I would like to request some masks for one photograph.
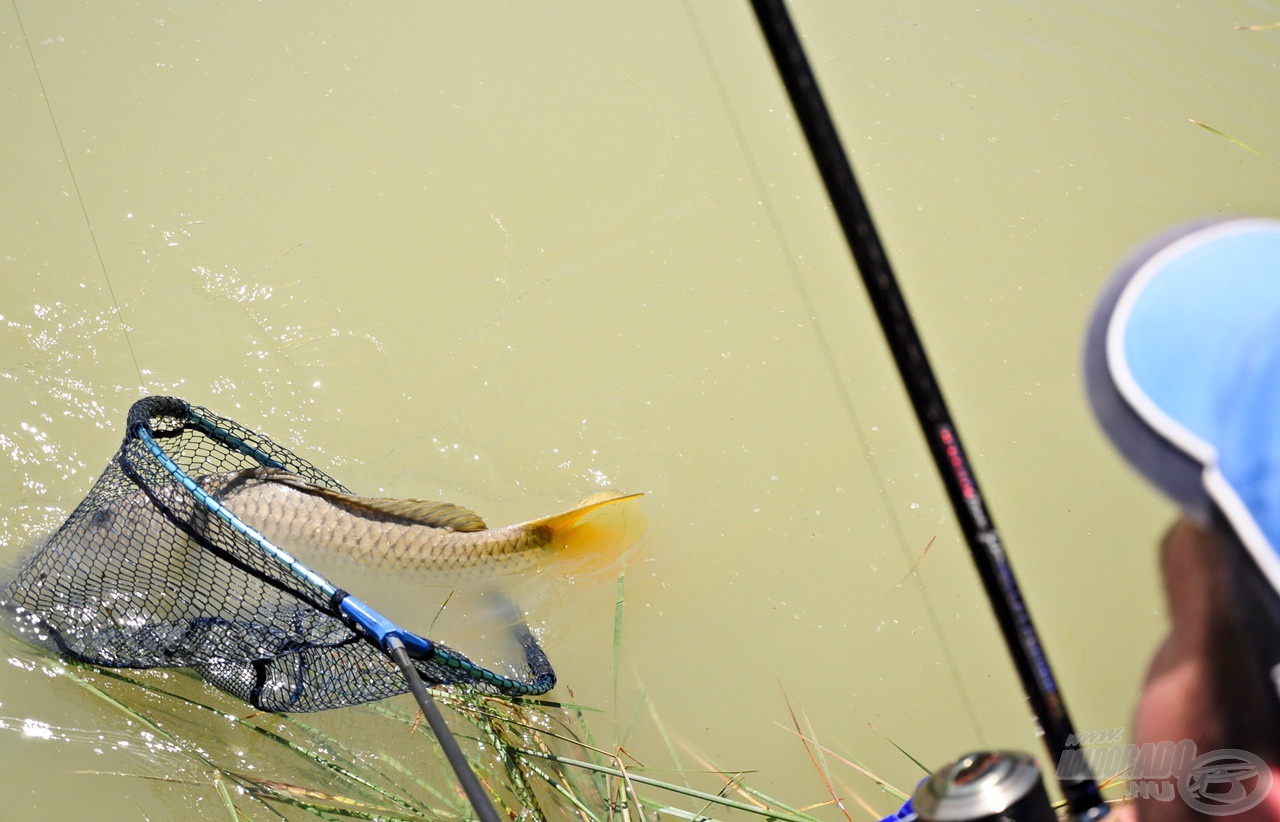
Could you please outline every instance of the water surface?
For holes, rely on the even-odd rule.
[[[616,582],[551,586],[529,606],[565,686],[606,718],[597,731],[656,769],[673,767],[652,715],[680,745],[798,807],[825,801],[825,789],[793,732],[788,700],[827,746],[908,789],[921,773],[895,746],[934,766],[980,745],[1040,750],[1007,656],[804,146],[746,3],[443,7],[423,5],[17,2],[0,10],[0,86],[6,99],[0,309],[1,548],[7,561],[62,521],[118,446],[127,407],[143,394],[176,394],[273,436],[362,493],[449,499],[502,524],[553,512],[604,486],[646,492],[652,529],[626,572],[622,640],[613,672]],[[871,5],[796,2],[795,14],[1081,730],[1123,727],[1162,620],[1151,545],[1172,512],[1126,471],[1091,426],[1078,382],[1078,342],[1092,297],[1123,250],[1171,221],[1220,213],[1275,213],[1280,32],[1236,30],[1276,15],[1255,3],[1144,3]],[[207,769],[156,740],[50,660],[5,637],[0,672],[0,747],[7,816],[226,817]],[[283,780],[274,751],[226,726],[175,717],[196,744]],[[391,746],[412,761],[416,742],[363,736],[361,721],[337,711],[316,720],[361,750]],[[361,594],[413,617],[412,590],[361,572]],[[894,804],[836,763],[836,776],[883,812]],[[1263,159],[1187,122],[1197,118],[1257,148]]]

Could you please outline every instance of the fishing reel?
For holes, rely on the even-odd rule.
[[[986,751],[966,754],[919,783],[913,795],[898,812],[885,818],[880,822],[1056,822],[1057,816],[1050,801],[1035,760],[1027,754],[1009,751]]]

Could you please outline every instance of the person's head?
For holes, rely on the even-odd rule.
[[[1084,372],[1090,399],[1101,426],[1130,464],[1178,505],[1182,514],[1161,543],[1160,562],[1171,629],[1152,661],[1135,716],[1134,743],[1149,745],[1131,777],[1135,795],[1152,797],[1137,804],[1143,820],[1243,813],[1280,819],[1280,513],[1280,221],[1232,218],[1180,227],[1140,247],[1124,262],[1099,299],[1087,336]],[[1183,753],[1177,796],[1157,790],[1161,764],[1178,749]],[[1264,766],[1257,779],[1237,779],[1252,766]],[[1278,786],[1267,796],[1260,793],[1271,780]]]

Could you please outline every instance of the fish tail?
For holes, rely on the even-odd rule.
[[[647,519],[639,504],[640,494],[623,495],[612,491],[604,491],[590,496],[572,510],[527,523],[526,528],[543,530],[549,537],[548,548],[557,563],[563,562],[567,573],[578,574],[594,574],[610,566],[643,536],[647,528]]]

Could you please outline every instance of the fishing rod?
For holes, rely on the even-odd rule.
[[[795,28],[783,0],[752,0],[752,5],[828,193],[960,525],[1006,643],[1055,765],[1059,766],[1076,733],[995,526],[991,518],[915,326]],[[1074,757],[1065,775],[1059,767],[1058,781],[1072,816],[1093,821],[1108,813],[1097,784],[1082,757]]]

